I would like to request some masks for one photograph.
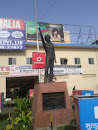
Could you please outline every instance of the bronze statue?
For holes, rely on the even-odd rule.
[[[46,55],[46,59],[45,72],[44,82],[49,82],[47,81],[52,82],[53,80],[53,73],[54,61],[54,59],[56,64],[55,53],[54,46],[51,42],[50,39],[50,35],[46,35],[45,37],[45,41],[42,34],[40,29],[39,27],[40,34],[44,49],[45,49]],[[50,73],[48,78],[48,70],[50,66]]]

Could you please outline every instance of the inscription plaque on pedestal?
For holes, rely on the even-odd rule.
[[[55,92],[51,93],[44,93],[42,94],[43,102],[43,111],[52,110],[56,109],[60,109],[65,108],[65,103],[64,96],[64,92]]]

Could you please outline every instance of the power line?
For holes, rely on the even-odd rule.
[[[51,1],[52,0],[48,0],[47,4],[49,4]],[[41,14],[43,10],[43,7],[40,12],[40,14]],[[43,15],[44,14],[42,14],[42,15]]]
[[[53,0],[49,0],[48,3],[49,3]]]
[[[47,10],[38,20],[39,20],[47,14],[49,10],[53,7],[56,2],[56,0],[52,3],[52,4]],[[51,1],[52,0],[50,0],[50,1]]]

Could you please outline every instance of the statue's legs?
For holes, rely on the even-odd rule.
[[[49,67],[50,57],[48,56],[46,56],[46,62],[45,69],[45,73],[44,82],[48,82],[48,71]]]
[[[49,82],[52,82],[53,80],[53,71],[54,63],[54,59],[51,59],[50,62],[50,73],[49,78]]]

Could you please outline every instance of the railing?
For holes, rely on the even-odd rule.
[[[90,26],[76,25],[67,24],[63,24],[64,30],[65,31],[69,31],[68,36],[70,32],[70,43],[73,44],[88,44],[89,45],[96,41],[96,34],[95,27],[94,26]],[[67,36],[67,33],[66,34]]]

